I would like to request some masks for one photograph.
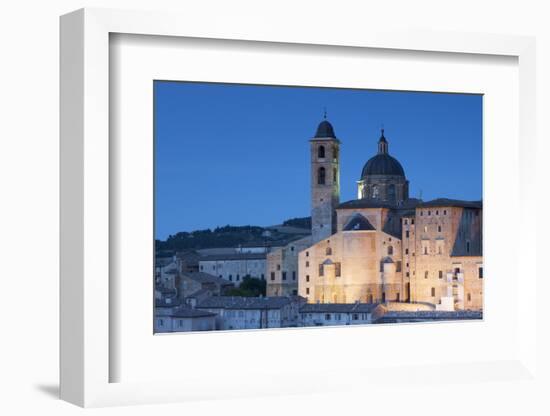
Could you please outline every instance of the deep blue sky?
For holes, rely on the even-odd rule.
[[[226,225],[275,225],[288,218],[308,216],[310,211],[309,142],[323,116],[323,107],[327,108],[328,118],[341,142],[341,201],[356,199],[356,182],[366,161],[375,154],[382,123],[389,143],[389,152],[400,161],[410,182],[410,197],[418,197],[421,190],[424,201],[439,197],[473,200],[482,198],[482,96],[476,95],[419,93],[360,90],[172,82],[155,81],[156,237],[162,239],[179,231],[189,231]]]

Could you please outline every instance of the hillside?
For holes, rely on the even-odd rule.
[[[267,227],[253,226],[249,225],[245,226],[226,226],[213,229],[198,230],[190,232],[179,232],[174,235],[170,235],[166,240],[156,240],[156,248],[157,252],[170,252],[186,250],[190,249],[194,250],[210,248],[236,247],[241,245],[248,246],[257,245],[262,246],[263,244],[272,246],[283,245],[287,243],[310,233],[311,218],[307,217],[305,218],[294,218],[286,221],[279,225]]]

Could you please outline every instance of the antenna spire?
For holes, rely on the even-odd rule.
[[[324,109],[324,118],[326,121],[327,117],[327,111],[326,106],[322,109]]]

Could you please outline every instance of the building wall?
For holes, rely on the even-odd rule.
[[[298,311],[299,305],[291,303],[281,308],[275,309],[236,309],[214,308],[199,308],[202,310],[206,310],[217,314],[216,321],[216,329],[223,330],[237,330],[248,329],[275,328],[297,326],[299,317]]]
[[[283,247],[277,248],[267,254],[266,265],[266,271],[265,275],[267,283],[266,292],[266,296],[285,296],[298,294],[298,253],[311,244],[311,237],[308,237],[292,242]]]
[[[303,327],[318,326],[328,326],[349,325],[368,324],[372,323],[372,318],[370,313],[344,313],[322,312],[309,312],[305,313],[300,313],[300,321],[299,326]]]
[[[403,201],[407,199],[409,194],[408,189],[408,182],[403,176],[383,175],[371,175],[366,179],[358,180],[358,199],[369,199],[389,202],[395,204]],[[393,193],[390,191],[393,185]]]
[[[200,271],[211,274],[232,282],[237,286],[239,286],[244,276],[248,275],[252,277],[263,279],[265,278],[266,263],[266,259],[239,259],[237,260],[201,260],[199,264]]]
[[[409,272],[412,301],[425,302],[440,304],[443,298],[449,297],[449,287],[448,274],[456,274],[455,269],[459,269],[460,274],[463,270],[460,265],[456,266],[456,253],[467,254],[475,260],[464,262],[469,266],[468,278],[471,282],[475,263],[481,261],[481,210],[477,210],[454,207],[437,207],[433,208],[416,208],[413,225],[412,218],[403,218],[403,249],[409,249],[409,255],[404,254],[405,268],[405,273]],[[470,303],[470,307],[481,308],[480,291],[474,282],[470,296],[474,298]],[[457,307],[462,308],[463,288],[455,287],[455,294],[459,301]],[[455,286],[460,283],[459,279],[455,278]]]
[[[156,316],[154,320],[155,324],[154,331],[155,333],[178,332],[201,331],[216,330],[215,320],[215,316],[205,317],[184,318],[168,316],[164,316]]]
[[[341,231],[299,253],[299,294],[307,299],[311,303],[352,303],[358,301],[366,303],[397,300],[403,300],[404,284],[402,276],[401,241],[396,237],[377,230],[370,231]],[[387,214],[384,209],[361,210],[374,226],[382,224],[382,220]],[[323,275],[320,275],[320,267],[323,263]]]

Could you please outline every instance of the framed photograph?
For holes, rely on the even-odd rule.
[[[369,391],[388,395],[385,385],[399,378],[398,392],[406,395],[423,383],[459,383],[465,391],[475,383],[535,380],[536,325],[528,316],[535,313],[536,266],[527,260],[537,224],[528,214],[533,195],[535,88],[533,39],[513,36],[414,32],[346,31],[329,34],[320,30],[265,28],[235,35],[228,24],[207,28],[186,17],[157,13],[86,9],[61,17],[61,397],[82,407],[266,395]],[[503,229],[511,217],[518,219],[516,226]]]

